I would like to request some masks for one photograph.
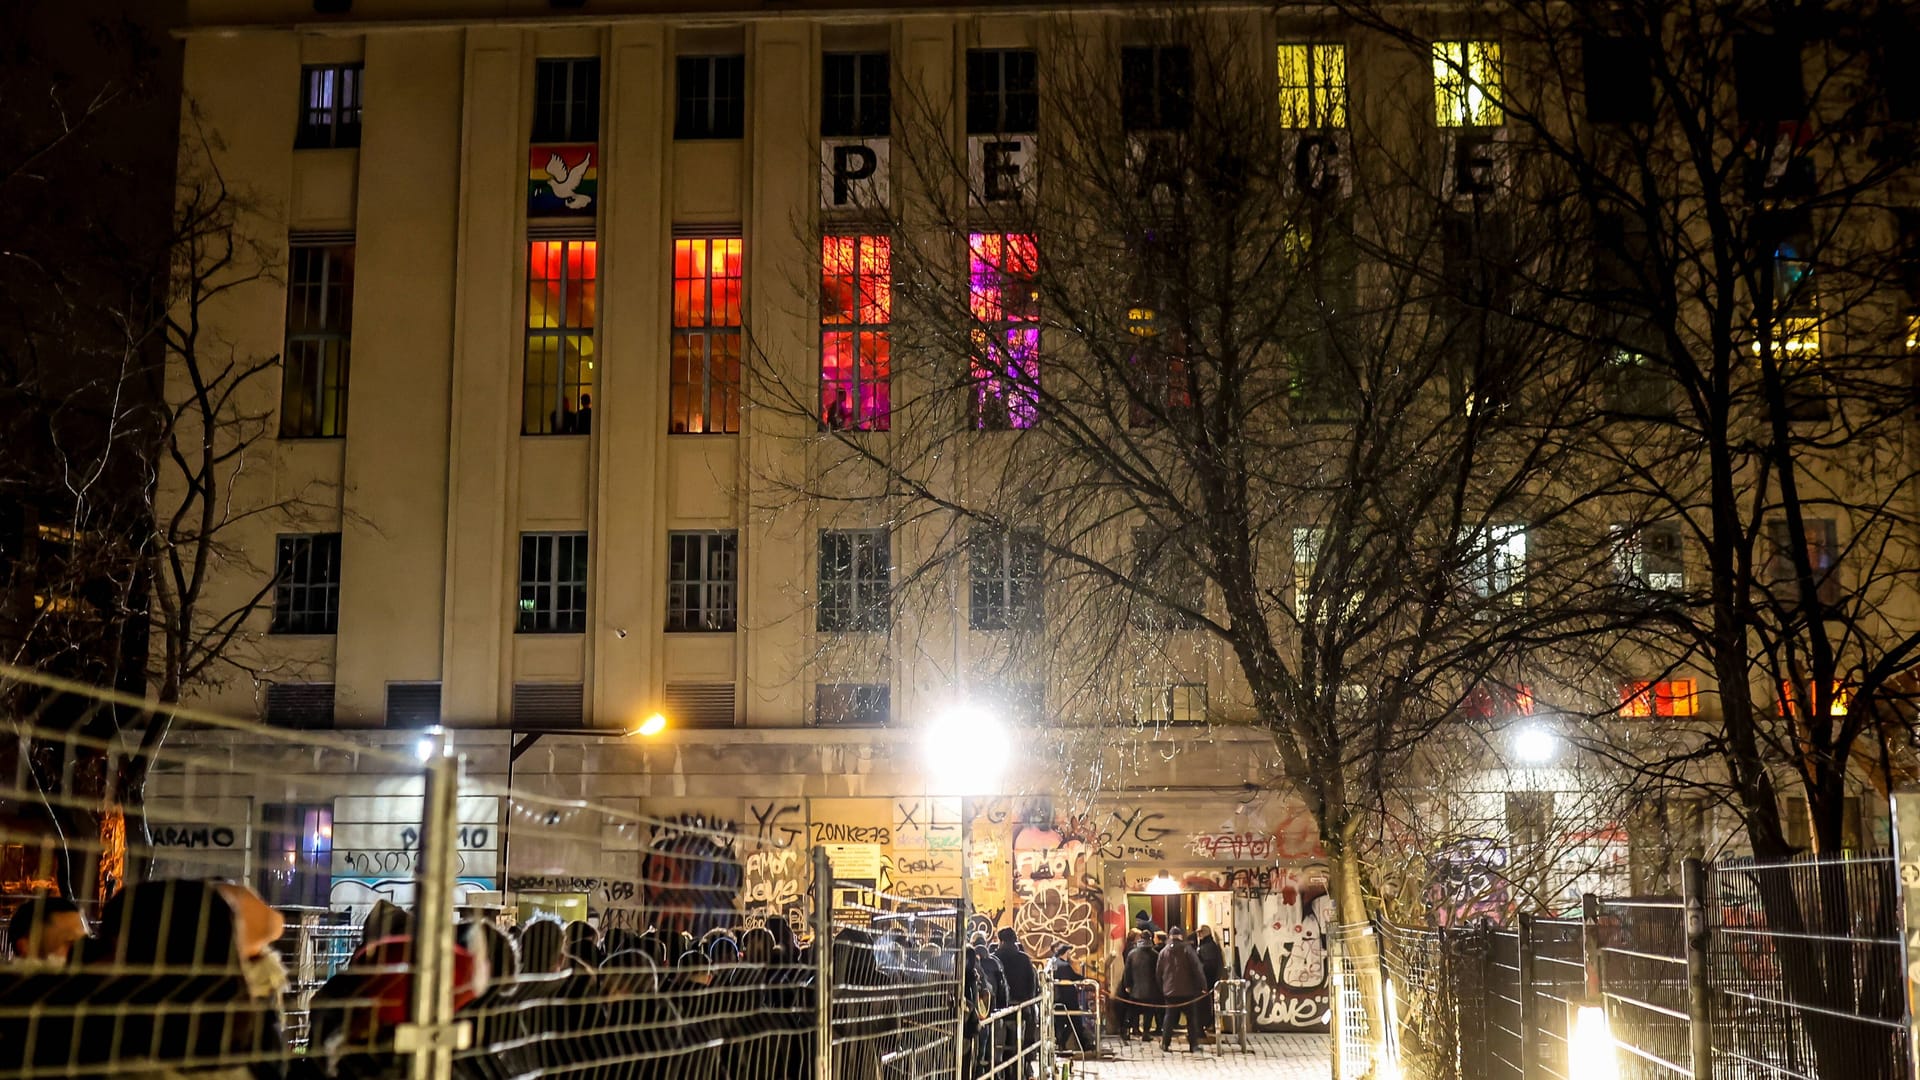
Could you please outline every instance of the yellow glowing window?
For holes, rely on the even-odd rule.
[[[1491,127],[1503,124],[1501,47],[1498,42],[1457,40],[1434,42],[1432,54],[1437,124],[1442,127]]]
[[[1789,360],[1809,361],[1818,359],[1821,354],[1820,325],[1821,321],[1818,315],[1782,316],[1775,324],[1772,336],[1774,355]],[[1763,342],[1757,333],[1752,348],[1756,356],[1761,353]]]
[[[1281,126],[1288,128],[1344,128],[1347,124],[1347,98],[1344,44],[1282,44],[1277,47],[1278,88]]]
[[[1907,351],[1912,352],[1920,351],[1920,313],[1912,313],[1907,316],[1906,327],[1905,347]]]

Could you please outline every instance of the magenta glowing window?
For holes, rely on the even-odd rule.
[[[969,306],[974,324],[970,365],[970,416],[974,427],[985,431],[1032,428],[1039,415],[1039,299],[1036,282],[1037,254],[1034,238],[1028,234],[976,233],[969,237]]]

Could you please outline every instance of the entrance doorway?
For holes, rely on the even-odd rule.
[[[1210,926],[1224,948],[1230,949],[1233,941],[1233,909],[1231,892],[1223,891],[1166,893],[1129,893],[1127,900],[1127,928],[1134,927],[1139,913],[1145,911],[1152,922],[1163,931],[1174,925],[1182,926],[1191,935],[1200,925]]]

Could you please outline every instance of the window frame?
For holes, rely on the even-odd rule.
[[[968,302],[971,321],[969,367],[969,425],[976,431],[1027,430],[1040,420],[1040,371],[1043,332],[1037,287],[1038,267],[1037,245],[1032,233],[972,232],[968,233]],[[1007,302],[1023,288],[1030,289],[1030,303],[1020,304]]]
[[[276,538],[276,572],[269,632],[274,635],[297,636],[320,636],[337,634],[341,561],[341,533],[333,532],[279,534]],[[296,579],[296,570],[303,567],[308,572]]]
[[[969,135],[1031,134],[1037,131],[1039,103],[1037,50],[1028,48],[994,49],[969,48],[966,53],[966,130]],[[1024,71],[1014,71],[1016,62],[1026,64]],[[1016,81],[1025,82],[1024,86],[1014,86]]]
[[[1501,42],[1496,39],[1459,38],[1433,41],[1431,49],[1432,75],[1436,126],[1444,130],[1497,128],[1504,124],[1504,56]]]
[[[515,634],[577,634],[586,632],[589,595],[590,552],[587,532],[583,530],[554,530],[550,531],[523,531],[520,535],[520,545]],[[578,567],[578,577],[562,577],[563,561],[570,555]],[[543,576],[538,571],[540,557],[538,548],[543,543],[549,546],[545,561],[547,569]],[[529,566],[529,543],[534,544],[533,567]],[[541,604],[540,597],[542,589],[547,590],[547,603]],[[577,604],[565,603],[569,599],[577,599]]]
[[[1184,132],[1191,127],[1193,111],[1193,69],[1191,49],[1182,43],[1122,45],[1120,60],[1122,127],[1125,132]],[[1148,73],[1149,83],[1142,88],[1130,80],[1130,75],[1137,76],[1142,69]]]
[[[534,64],[534,92],[530,142],[536,144],[597,143],[600,135],[602,98],[601,81],[602,66],[600,56],[537,57]],[[556,100],[545,96],[553,87],[547,80],[549,72],[563,72],[561,96]]]
[[[1349,94],[1346,67],[1346,46],[1344,42],[1314,41],[1283,41],[1276,44],[1276,56],[1279,126],[1291,130],[1342,130],[1348,127]],[[1330,76],[1325,73],[1329,63],[1337,61],[1337,71]],[[1288,56],[1292,50],[1300,50],[1297,56]],[[1305,81],[1290,81],[1296,77]]]
[[[885,633],[891,631],[891,533],[886,527],[818,530],[817,550],[816,631],[823,633]],[[844,544],[844,559],[837,549]],[[861,574],[863,569],[876,572]]]
[[[968,608],[969,627],[976,631],[1037,630],[1043,626],[1044,592],[1044,543],[1038,530],[1018,528],[1005,530],[983,525],[974,527],[968,534],[969,599]]]
[[[891,429],[891,317],[892,311],[891,236],[880,233],[831,233],[822,238],[819,364],[821,396],[820,431],[885,432]],[[844,379],[829,374],[829,343],[843,338],[849,358]],[[838,272],[834,248],[851,240],[852,245],[844,274]],[[851,309],[844,318],[833,316],[832,298],[844,294]],[[842,392],[850,399],[844,415],[835,410]],[[879,313],[877,321],[868,319],[870,309]],[[863,407],[862,400],[871,397],[872,409]],[[877,250],[874,263],[869,264],[869,255]],[[876,273],[884,279],[875,283]]]
[[[889,136],[891,127],[891,57],[886,50],[842,51],[822,52],[820,134],[824,138],[877,138]],[[843,91],[835,87],[836,75],[850,76],[850,85]],[[882,85],[878,91],[871,90],[870,83],[877,78]],[[834,70],[842,64],[847,68],[843,73]]]
[[[1837,519],[1824,517],[1803,517],[1803,526],[1809,534],[1809,540],[1818,542],[1808,554],[1815,582],[1816,602],[1830,608],[1840,603],[1841,587],[1840,573],[1841,551]],[[1789,522],[1779,516],[1767,519],[1767,539],[1770,549],[1764,585],[1772,592],[1784,586],[1798,588],[1798,571],[1789,552],[1792,547]],[[1791,602],[1799,603],[1796,595]]]
[[[1635,527],[1612,525],[1613,553],[1612,562],[1616,584],[1657,592],[1680,592],[1686,588],[1684,541],[1681,525],[1675,521],[1657,521]],[[1650,534],[1669,537],[1672,545],[1668,552],[1653,552],[1645,540]],[[1655,561],[1670,565],[1669,569],[1649,569]]]
[[[578,411],[566,405],[596,391],[597,381],[593,374],[597,357],[598,289],[596,239],[538,238],[527,241],[526,287],[527,305],[523,360],[521,436],[591,435],[591,401]],[[552,353],[540,353],[541,359],[552,356],[551,380],[535,378],[536,342],[552,342]],[[559,254],[548,256],[547,267],[557,269],[558,277],[535,278],[535,253],[542,248]],[[551,304],[536,312],[534,289],[553,282],[559,287]],[[577,306],[587,322],[576,327],[567,322],[569,309],[574,306],[573,285],[583,288],[584,296]],[[555,325],[534,324],[540,312],[556,312],[559,320]],[[570,270],[576,248],[580,253],[581,275],[572,277]],[[537,387],[540,393],[537,413],[532,392]],[[529,418],[537,418],[537,426],[530,427]],[[575,376],[567,377],[570,362]],[[584,412],[585,429],[580,424]]]
[[[891,721],[890,683],[875,683],[817,682],[815,686],[813,723],[815,727],[845,728],[869,728],[889,726]],[[842,694],[851,707],[833,714],[846,719],[827,720],[826,698]]]
[[[1471,553],[1469,586],[1480,600],[1517,607],[1525,607],[1530,563],[1529,526],[1525,523],[1510,522],[1486,526],[1476,534],[1477,548]],[[1518,551],[1513,550],[1512,540],[1519,537]]]
[[[355,148],[361,143],[364,90],[364,64],[360,62],[302,65],[299,106],[294,145],[295,150],[314,149]],[[318,106],[314,105],[314,94],[321,89],[321,80],[326,84],[327,103]]]
[[[746,105],[745,82],[745,56],[741,54],[701,54],[676,56],[675,122],[673,139],[677,141],[734,140],[743,138]],[[697,71],[702,77],[705,91],[690,92],[689,77]],[[731,111],[726,111],[725,104],[732,101]]]
[[[740,234],[706,237],[675,237],[673,246],[668,434],[673,435],[736,435],[740,429],[743,330],[744,248]],[[730,245],[732,273],[715,273],[716,245]],[[727,378],[725,349],[714,346],[731,341],[731,378]],[[699,383],[692,382],[695,344],[699,345]],[[694,274],[682,274],[696,257],[700,267]],[[716,283],[723,283],[716,298]]]
[[[738,532],[734,530],[673,530],[668,533],[667,633],[731,633],[737,629],[738,581]],[[722,569],[716,574],[714,560],[719,558]]]
[[[297,237],[290,241],[278,432],[280,439],[344,438],[348,416],[354,279],[355,243],[306,241]],[[319,325],[296,325],[296,312],[302,309],[301,296],[317,297]],[[302,273],[303,266],[317,266],[321,274],[318,281]]]
[[[1635,718],[1687,718],[1698,716],[1698,681],[1691,678],[1669,678],[1654,680],[1631,680],[1621,684],[1621,704],[1618,711],[1620,716]]]

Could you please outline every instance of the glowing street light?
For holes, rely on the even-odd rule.
[[[1520,728],[1513,735],[1512,748],[1515,758],[1521,763],[1531,765],[1543,765],[1553,760],[1559,750],[1559,740],[1554,734],[1539,725],[1529,724]]]
[[[644,737],[653,737],[664,731],[668,725],[667,718],[661,712],[654,712],[648,716],[628,734]]]
[[[1010,736],[1003,722],[978,706],[963,701],[935,716],[923,730],[923,762],[930,785],[937,793],[963,796],[993,794],[1010,758]]]

